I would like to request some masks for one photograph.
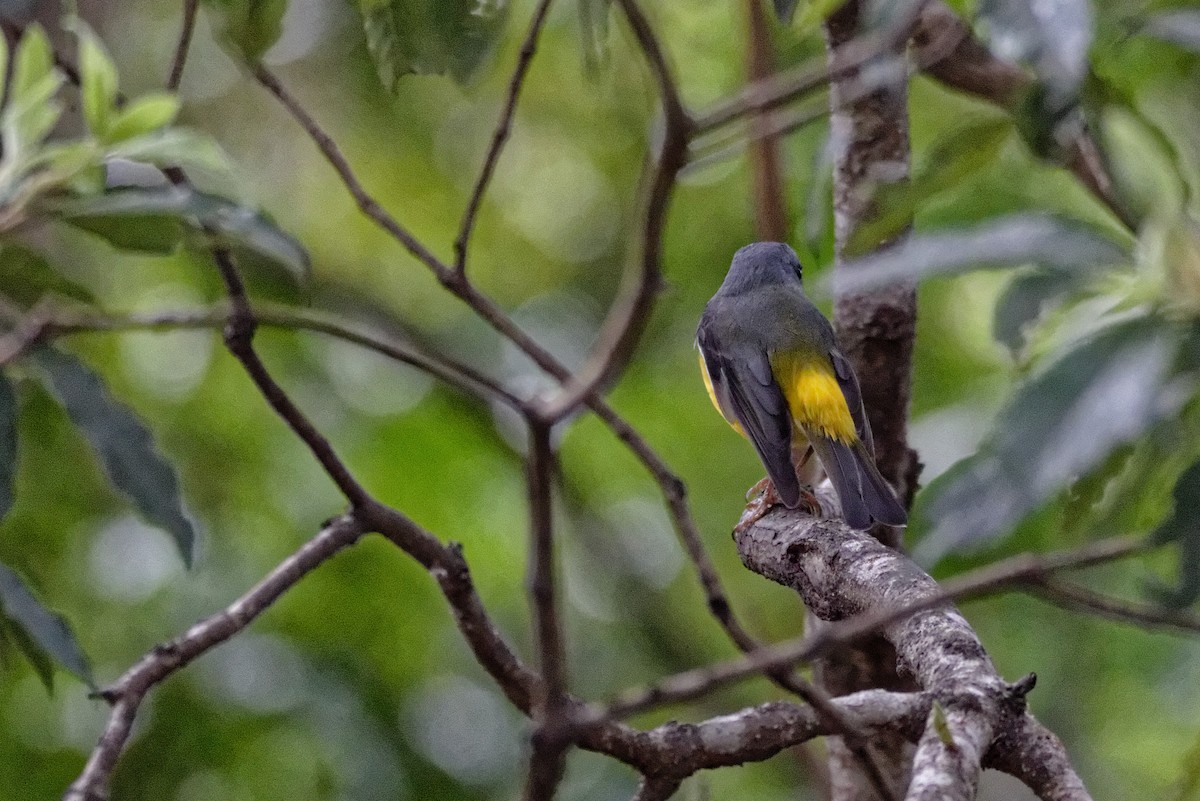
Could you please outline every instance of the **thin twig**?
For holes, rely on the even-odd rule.
[[[269,373],[253,345],[257,322],[238,269],[231,253],[223,249],[214,249],[212,253],[214,261],[225,284],[230,304],[229,316],[224,331],[225,342],[232,355],[240,361],[249,376],[270,406],[307,446],[324,470],[354,508],[362,507],[371,501],[370,496],[341,460],[325,436],[318,430]]]
[[[392,235],[414,255],[426,264],[447,289],[473,309],[486,322],[530,357],[542,369],[562,382],[569,377],[570,371],[511,321],[488,297],[477,291],[471,283],[440,262],[424,247],[411,247],[412,238],[365,189],[332,139],[271,73],[260,67],[256,74],[261,83],[279,100],[303,128],[338,175],[365,215]],[[715,568],[707,553],[688,504],[685,485],[644,437],[613,409],[601,395],[594,393],[584,398],[584,402],[643,463],[656,481],[666,502],[677,533],[699,577],[710,610],[727,631],[737,630],[738,626]]]
[[[516,66],[510,78],[507,97],[495,129],[481,170],[467,205],[454,246],[456,256],[455,271],[463,275],[467,267],[469,242],[480,206],[504,146],[509,137],[517,103],[530,67],[545,20],[552,0],[540,0],[535,8],[529,28],[520,50]]]
[[[286,330],[314,332],[354,344],[425,372],[461,391],[484,400],[496,399],[515,409],[521,409],[523,401],[494,380],[472,367],[440,354],[432,355],[379,332],[365,332],[310,310],[262,303],[256,303],[254,312],[260,326]],[[88,332],[185,329],[192,328],[220,328],[228,317],[228,307],[223,305],[207,309],[163,311],[116,316],[87,313],[57,313],[47,319],[41,339]]]
[[[1150,629],[1157,629],[1174,634],[1193,636],[1200,634],[1200,618],[1184,610],[1161,608],[1111,597],[1065,581],[1044,578],[1025,587],[1027,592],[1048,602],[1069,610],[1093,615]]]
[[[251,589],[223,610],[195,624],[182,635],[167,643],[156,646],[101,694],[112,706],[105,730],[80,775],[64,795],[64,801],[96,801],[107,798],[106,786],[130,734],[135,717],[144,698],[151,689],[207,651],[243,630],[283,594],[330,557],[352,544],[363,534],[363,528],[355,517],[348,515],[335,519],[304,546],[284,560]]]
[[[170,73],[166,85],[167,92],[176,92],[181,84],[182,77],[194,31],[199,0],[185,0],[180,33],[172,60]]]
[[[769,111],[824,87],[833,80],[856,70],[877,58],[888,54],[907,37],[914,8],[908,13],[902,14],[887,28],[862,36],[839,48],[828,60],[824,56],[815,58],[799,66],[748,85],[733,97],[719,103],[695,118],[695,133],[704,133],[753,113]]]
[[[531,418],[529,424],[529,454],[527,460],[527,484],[530,513],[529,560],[526,577],[542,679],[535,714],[537,728],[532,739],[533,749],[524,796],[527,801],[547,801],[552,798],[563,773],[566,747],[566,681],[565,648],[554,569],[553,488],[554,456],[551,444],[551,424]]]
[[[662,241],[668,207],[679,170],[684,164],[693,122],[684,109],[661,45],[635,0],[617,0],[646,56],[658,84],[663,111],[664,127],[660,148],[654,161],[640,217],[643,221],[639,259],[625,275],[622,290],[601,327],[585,363],[539,411],[544,420],[555,422],[572,413],[579,404],[602,393],[627,364],[650,318],[655,298],[662,283]]]

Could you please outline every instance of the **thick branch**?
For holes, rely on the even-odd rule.
[[[748,568],[797,591],[811,611],[823,620],[834,622],[890,614],[895,610],[936,601],[940,603],[883,625],[881,631],[895,651],[899,668],[936,699],[942,711],[932,713],[914,758],[907,799],[973,799],[984,754],[1000,731],[1025,718],[1023,697],[1028,687],[1008,685],[999,677],[973,630],[956,610],[944,604],[944,593],[933,580],[906,557],[862,533],[851,531],[836,521],[809,520],[796,523],[793,516],[779,514],[766,517],[738,539],[739,552]]]

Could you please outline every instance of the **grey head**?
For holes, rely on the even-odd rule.
[[[802,267],[795,251],[787,244],[775,242],[756,242],[740,248],[734,255],[731,266],[718,294],[730,295],[738,294],[764,286],[784,285],[801,282]]]

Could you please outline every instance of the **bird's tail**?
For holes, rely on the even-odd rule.
[[[861,440],[848,444],[805,431],[815,453],[830,479],[841,503],[844,519],[851,528],[864,531],[874,522],[895,526],[907,525],[907,513],[890,486],[879,472],[872,457]]]

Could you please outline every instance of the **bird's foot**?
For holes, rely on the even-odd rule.
[[[735,536],[743,534],[774,507],[784,504],[773,482],[768,477],[761,480],[748,490],[746,496],[749,500],[739,521],[733,531]],[[814,516],[823,516],[823,510],[819,501],[811,487],[802,484],[800,504],[796,507]]]

